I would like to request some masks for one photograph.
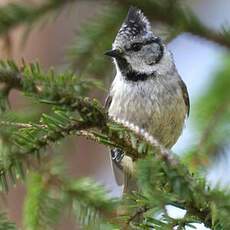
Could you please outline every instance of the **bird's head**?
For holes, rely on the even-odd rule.
[[[138,72],[142,74],[150,74],[155,71],[157,71],[160,67],[161,62],[164,57],[165,50],[165,46],[160,38],[154,35],[151,29],[150,23],[140,10],[135,7],[130,7],[128,14],[121,27],[116,37],[111,50],[107,51],[105,54],[114,58],[118,68],[121,72],[126,73],[132,71]]]

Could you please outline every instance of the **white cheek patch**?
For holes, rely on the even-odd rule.
[[[159,73],[159,74],[164,75],[169,71],[167,70],[172,69],[174,64],[173,63],[172,55],[164,46],[164,54],[160,61],[157,63],[156,64],[154,63],[151,65],[147,64],[143,59],[136,55],[137,56],[126,56],[126,59],[127,61],[131,66],[133,70],[142,73],[149,74],[155,72]]]

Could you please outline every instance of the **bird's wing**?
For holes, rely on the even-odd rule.
[[[112,153],[113,149],[111,149],[111,152],[110,157],[113,171],[115,178],[116,181],[118,185],[123,185],[124,181],[124,176],[122,168],[120,164],[114,160],[112,158]],[[107,111],[108,111],[109,108],[112,102],[112,95],[109,94],[106,99],[105,102],[104,106]]]
[[[112,97],[109,93],[108,96],[107,95],[105,102],[104,107],[108,112],[108,110],[110,106],[112,101]]]
[[[186,85],[182,79],[180,79],[179,84],[181,88],[183,96],[184,101],[187,108],[187,116],[189,116],[190,108],[190,102],[188,93]]]

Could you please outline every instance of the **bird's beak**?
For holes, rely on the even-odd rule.
[[[113,50],[109,50],[104,53],[107,57],[108,56],[115,58],[118,58],[122,56],[123,54],[122,50],[118,49],[111,49]]]

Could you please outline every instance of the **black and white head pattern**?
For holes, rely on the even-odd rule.
[[[117,35],[113,44],[113,49],[118,51],[119,55],[115,57],[115,64],[118,70],[128,79],[146,79],[156,73],[163,74],[167,72],[168,68],[173,65],[171,55],[168,51],[163,43],[163,41],[152,32],[151,29],[150,23],[140,10],[134,7],[131,7],[126,18],[123,23]]]

